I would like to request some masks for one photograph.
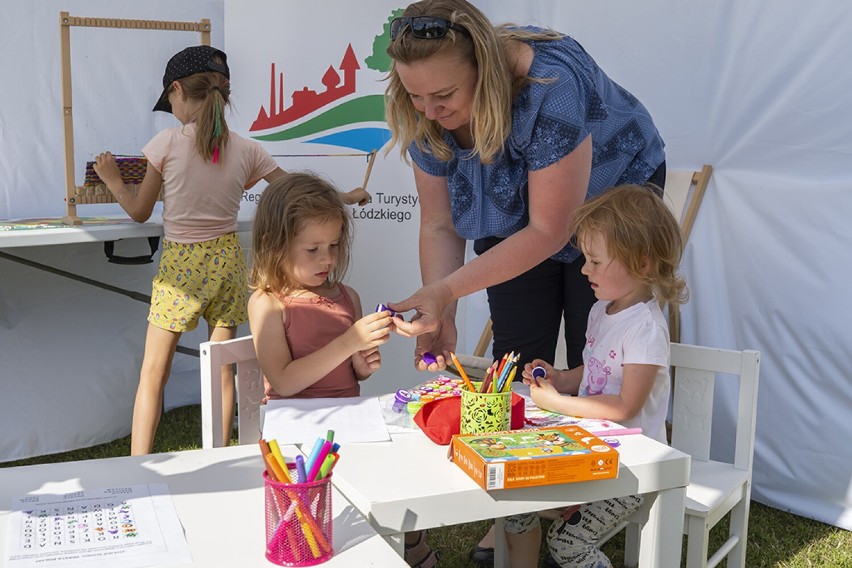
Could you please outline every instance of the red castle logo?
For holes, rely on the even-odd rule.
[[[285,108],[284,97],[284,77],[282,72],[276,77],[275,63],[271,63],[269,112],[262,105],[256,120],[252,124],[249,130],[253,131],[264,130],[282,126],[303,117],[332,102],[354,93],[356,89],[356,73],[360,68],[350,43],[338,68],[343,72],[343,83],[339,74],[331,65],[321,79],[326,88],[324,92],[319,93],[305,87],[292,93],[292,105]],[[276,78],[278,86],[276,95]]]

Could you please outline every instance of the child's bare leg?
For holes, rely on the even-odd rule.
[[[496,527],[492,524],[489,529],[489,530],[482,538],[478,544],[479,547],[486,548],[494,548],[495,544],[495,537],[494,532]]]
[[[233,422],[235,403],[235,379],[234,370],[232,365],[227,365],[222,367],[221,372],[221,379],[223,426],[223,443],[227,446],[230,440],[233,427]],[[212,341],[223,341],[235,338],[237,329],[236,327],[218,327],[208,326],[209,338]]]
[[[513,568],[535,568],[538,564],[538,560],[541,541],[541,526],[537,524],[535,528],[529,532],[525,533],[517,534],[506,532],[506,540],[508,548],[509,565]]]
[[[161,415],[164,388],[168,379],[176,347],[181,333],[168,331],[149,324],[146,339],[144,355],[134,407],[131,438],[131,455],[151,454],[156,431]]]

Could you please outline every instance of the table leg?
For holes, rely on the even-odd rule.
[[[494,568],[509,568],[508,552],[504,524],[504,518],[496,518],[494,524],[494,538],[495,542],[494,547]]]
[[[404,546],[405,538],[405,533],[396,533],[382,536],[399,556],[404,558],[405,550]]]
[[[685,487],[675,487],[655,494],[646,494],[646,499],[655,499],[649,510],[649,516],[641,532],[641,543],[639,549],[639,566],[680,566],[684,516]]]

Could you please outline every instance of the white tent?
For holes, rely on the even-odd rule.
[[[667,144],[668,168],[683,170],[713,164],[714,174],[697,219],[683,264],[693,296],[683,310],[682,341],[718,347],[758,349],[762,354],[753,497],[761,502],[848,529],[852,528],[852,454],[849,450],[852,352],[845,325],[852,303],[844,291],[852,262],[852,227],[844,215],[852,208],[852,107],[845,103],[852,81],[845,64],[852,58],[852,5],[838,1],[716,2],[647,0],[641,3],[546,0],[514,3],[478,0],[495,22],[532,23],[552,27],[576,37],[611,76],[641,99],[652,112]],[[118,302],[92,321],[91,300],[76,305],[77,288],[39,302],[41,279],[0,260],[0,423],[0,457],[10,459],[32,451],[57,451],[127,433],[145,310]],[[62,216],[62,165],[58,46],[58,12],[122,18],[194,20],[206,16],[213,20],[214,43],[242,52],[253,45],[227,26],[233,5],[246,12],[271,5],[260,1],[162,1],[50,0],[36,3],[9,0],[0,27],[0,76],[4,77],[0,108],[0,218]],[[169,45],[145,43],[127,34],[120,50],[99,50],[96,40],[82,40],[88,52],[107,59],[96,71],[74,70],[85,94],[75,94],[75,117],[89,153],[106,147],[133,154],[137,148],[119,149],[119,135],[102,124],[127,124],[141,142],[169,123],[167,118],[125,113],[125,108],[149,109],[161,73],[162,53],[177,51]],[[369,8],[341,0],[318,0],[298,7],[312,17],[274,17],[275,39],[310,67],[314,54],[349,41],[363,52],[381,31],[382,14],[405,3],[383,2]],[[375,300],[399,300],[415,288],[418,275],[409,258],[416,249],[416,217],[394,230],[395,250],[378,249],[389,241],[367,236],[368,252],[380,250],[391,258],[391,285],[365,259],[352,275],[361,294],[375,285]],[[82,389],[100,380],[115,389],[108,395],[89,396],[97,405],[114,404],[113,413],[89,406],[67,409],[71,394],[62,391],[61,379],[82,371],[93,375]],[[411,178],[390,154],[372,189],[413,193]],[[96,264],[94,249],[82,245],[71,254],[30,250],[25,252],[61,267],[80,262]],[[407,369],[411,344],[398,341],[389,352],[390,369]],[[87,330],[90,339],[52,336],[48,330],[70,320]],[[733,410],[722,392],[714,428],[729,429]],[[253,120],[256,106],[236,95],[244,123]],[[50,358],[71,343],[79,354],[61,364]],[[329,28],[342,12],[353,25]],[[149,275],[139,272],[135,286],[144,292]],[[476,340],[481,322],[469,325],[468,342]],[[270,18],[256,17],[257,30],[265,29]],[[390,377],[376,387],[386,387],[399,377]]]

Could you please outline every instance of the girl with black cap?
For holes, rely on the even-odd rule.
[[[132,420],[131,455],[150,454],[161,413],[163,394],[180,334],[195,329],[201,317],[207,320],[209,339],[219,341],[235,338],[237,326],[246,321],[247,266],[236,230],[242,193],[264,178],[268,183],[286,174],[263,147],[228,130],[224,112],[230,101],[230,75],[225,52],[205,45],[185,48],[169,60],[163,78],[163,90],[153,110],[172,113],[182,124],[159,133],[141,150],[147,159],[147,171],[136,193],[125,186],[113,156],[108,151],[97,156],[94,169],[129,216],[138,223],[147,221],[162,190],[164,239],[158,274],[154,277],[144,355]],[[230,439],[234,406],[234,375],[229,369],[222,374],[224,440]],[[360,188],[343,195],[346,202],[356,203],[370,197]]]

